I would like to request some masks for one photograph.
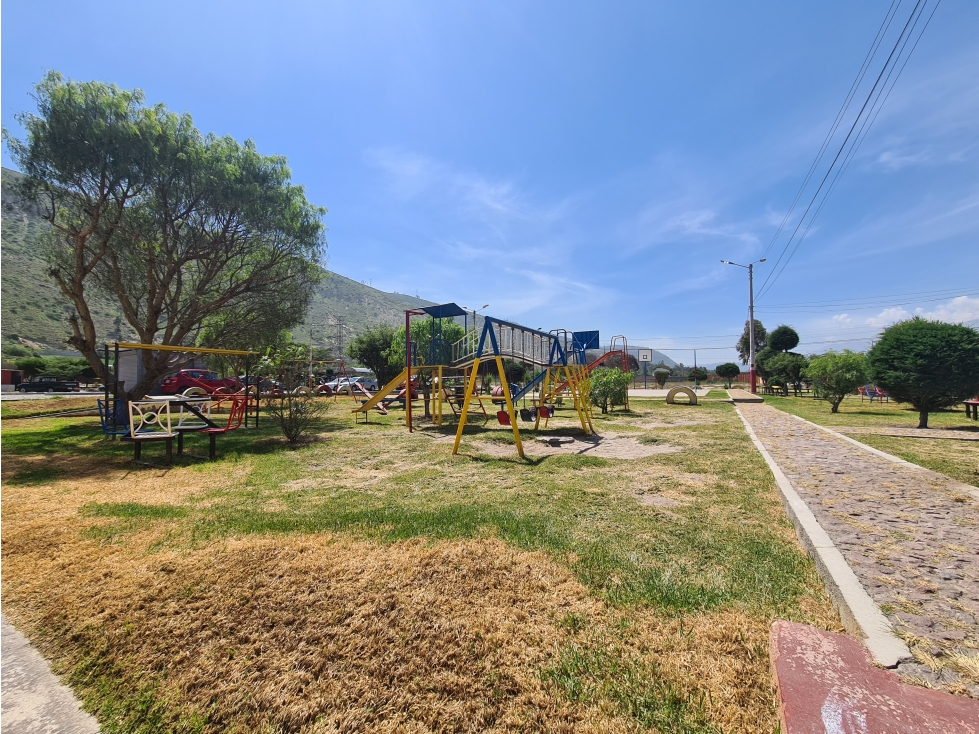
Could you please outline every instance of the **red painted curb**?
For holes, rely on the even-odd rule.
[[[828,632],[806,625],[778,620],[772,625],[770,650],[771,664],[778,692],[782,734],[979,734],[979,701],[901,683],[897,674],[872,666],[868,653],[861,643],[845,635]]]

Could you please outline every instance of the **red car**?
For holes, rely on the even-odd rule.
[[[185,369],[180,371],[175,375],[164,378],[161,384],[161,391],[166,394],[183,394],[192,389],[194,394],[202,394],[199,390],[208,395],[218,391],[233,392],[241,389],[241,383],[235,379],[227,378],[221,378],[216,372],[199,369]]]

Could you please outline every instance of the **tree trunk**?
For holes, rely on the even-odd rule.
[[[835,399],[831,400],[831,413],[838,413],[838,408],[842,401],[842,397],[841,399]]]
[[[919,411],[919,422],[918,429],[928,429],[928,418],[929,414],[927,410]]]

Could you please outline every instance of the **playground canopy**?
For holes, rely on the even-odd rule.
[[[436,319],[449,318],[461,316],[466,317],[470,313],[454,303],[447,303],[445,304],[435,305],[419,309],[420,310]]]

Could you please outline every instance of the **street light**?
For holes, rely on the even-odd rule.
[[[757,393],[756,384],[755,349],[754,330],[753,301],[753,265],[765,262],[766,258],[761,259],[747,265],[742,265],[731,261],[721,260],[722,264],[727,264],[745,268],[748,270],[749,278],[749,357],[750,393]]]

